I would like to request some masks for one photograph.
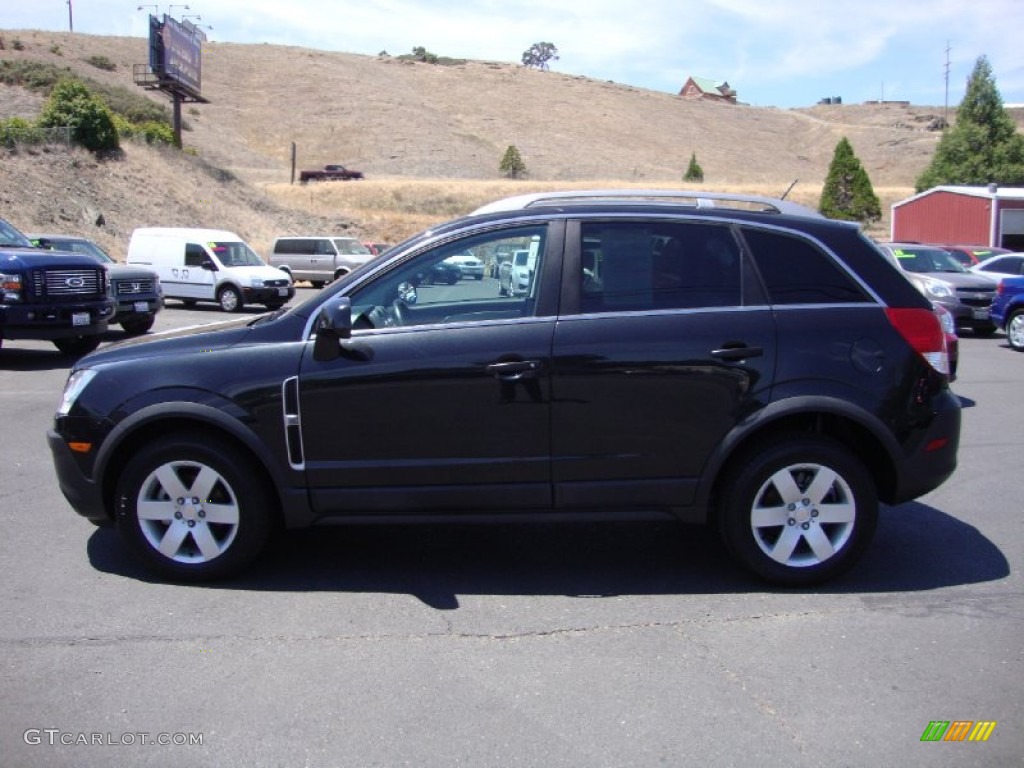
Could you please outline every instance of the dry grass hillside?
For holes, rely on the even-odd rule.
[[[929,127],[942,108],[877,105],[818,106],[795,110],[694,102],[626,85],[527,69],[510,63],[476,62],[446,66],[282,46],[208,43],[203,50],[202,93],[211,103],[184,106],[186,154],[128,143],[120,159],[97,161],[82,150],[59,148],[8,153],[0,161],[0,208],[21,229],[71,231],[91,236],[122,255],[132,228],[144,225],[192,225],[231,228],[263,250],[277,234],[332,230],[390,242],[498,196],[559,187],[615,186],[678,187],[691,154],[696,153],[709,189],[778,195],[799,179],[789,197],[815,206],[837,141],[846,135],[866,169],[888,215],[889,204],[911,193],[914,179],[927,164],[939,138]],[[25,58],[48,62],[101,82],[131,89],[167,105],[166,98],[133,85],[132,66],[146,62],[146,40],[24,30],[0,32],[0,60]],[[366,172],[365,182],[307,185],[290,185],[292,143],[301,168],[339,162]],[[37,117],[43,98],[20,87],[0,86],[0,117]],[[517,146],[528,168],[528,178],[512,181],[499,178],[498,163],[509,144]],[[111,72],[87,63],[100,55],[117,65]],[[885,220],[873,230],[885,234]]]

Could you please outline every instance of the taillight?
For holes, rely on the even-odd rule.
[[[887,308],[886,313],[891,323],[918,354],[922,356],[937,372],[948,375],[950,371],[948,350],[945,337],[939,320],[933,311],[925,309]]]

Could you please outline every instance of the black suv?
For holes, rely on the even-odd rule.
[[[116,524],[128,548],[163,575],[185,581],[222,577],[253,561],[276,529],[342,522],[499,519],[644,519],[657,515],[716,525],[734,556],[759,576],[783,584],[808,585],[835,576],[861,557],[875,529],[879,502],[897,504],[930,492],[954,472],[960,431],[960,402],[949,390],[946,339],[932,306],[856,227],[779,200],[674,192],[601,192],[536,195],[504,200],[413,237],[301,304],[261,317],[106,347],[73,367],[49,439],[62,491],[77,511],[99,525]],[[521,249],[529,254],[528,286],[513,296],[500,295],[497,279],[428,285],[417,277],[454,254],[470,252],[485,263]]]

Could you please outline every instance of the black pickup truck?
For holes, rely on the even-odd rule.
[[[31,339],[51,340],[61,353],[79,355],[93,351],[99,344],[116,307],[106,269],[88,256],[72,253],[44,251],[34,246],[21,232],[4,220],[0,218],[0,345],[6,340]]]
[[[305,183],[311,181],[359,180],[364,178],[363,172],[356,170],[350,169],[338,164],[327,164],[323,169],[307,170],[300,171],[300,183]]]

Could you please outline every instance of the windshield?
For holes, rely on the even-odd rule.
[[[90,257],[102,264],[116,263],[112,258],[96,244],[88,240],[58,240],[51,240],[52,245],[56,250],[76,252]]]
[[[968,271],[953,255],[944,249],[934,248],[907,248],[893,248],[892,251],[899,265],[906,271],[918,273],[962,273]]]
[[[334,242],[340,254],[349,255],[355,254],[366,255],[372,255],[368,249],[359,241],[348,238],[336,238]]]
[[[0,219],[0,246],[12,247],[22,247],[29,248],[34,247],[30,241],[18,230],[2,219]]]
[[[224,266],[266,266],[263,261],[246,243],[239,241],[233,242],[212,242],[207,245]]]

